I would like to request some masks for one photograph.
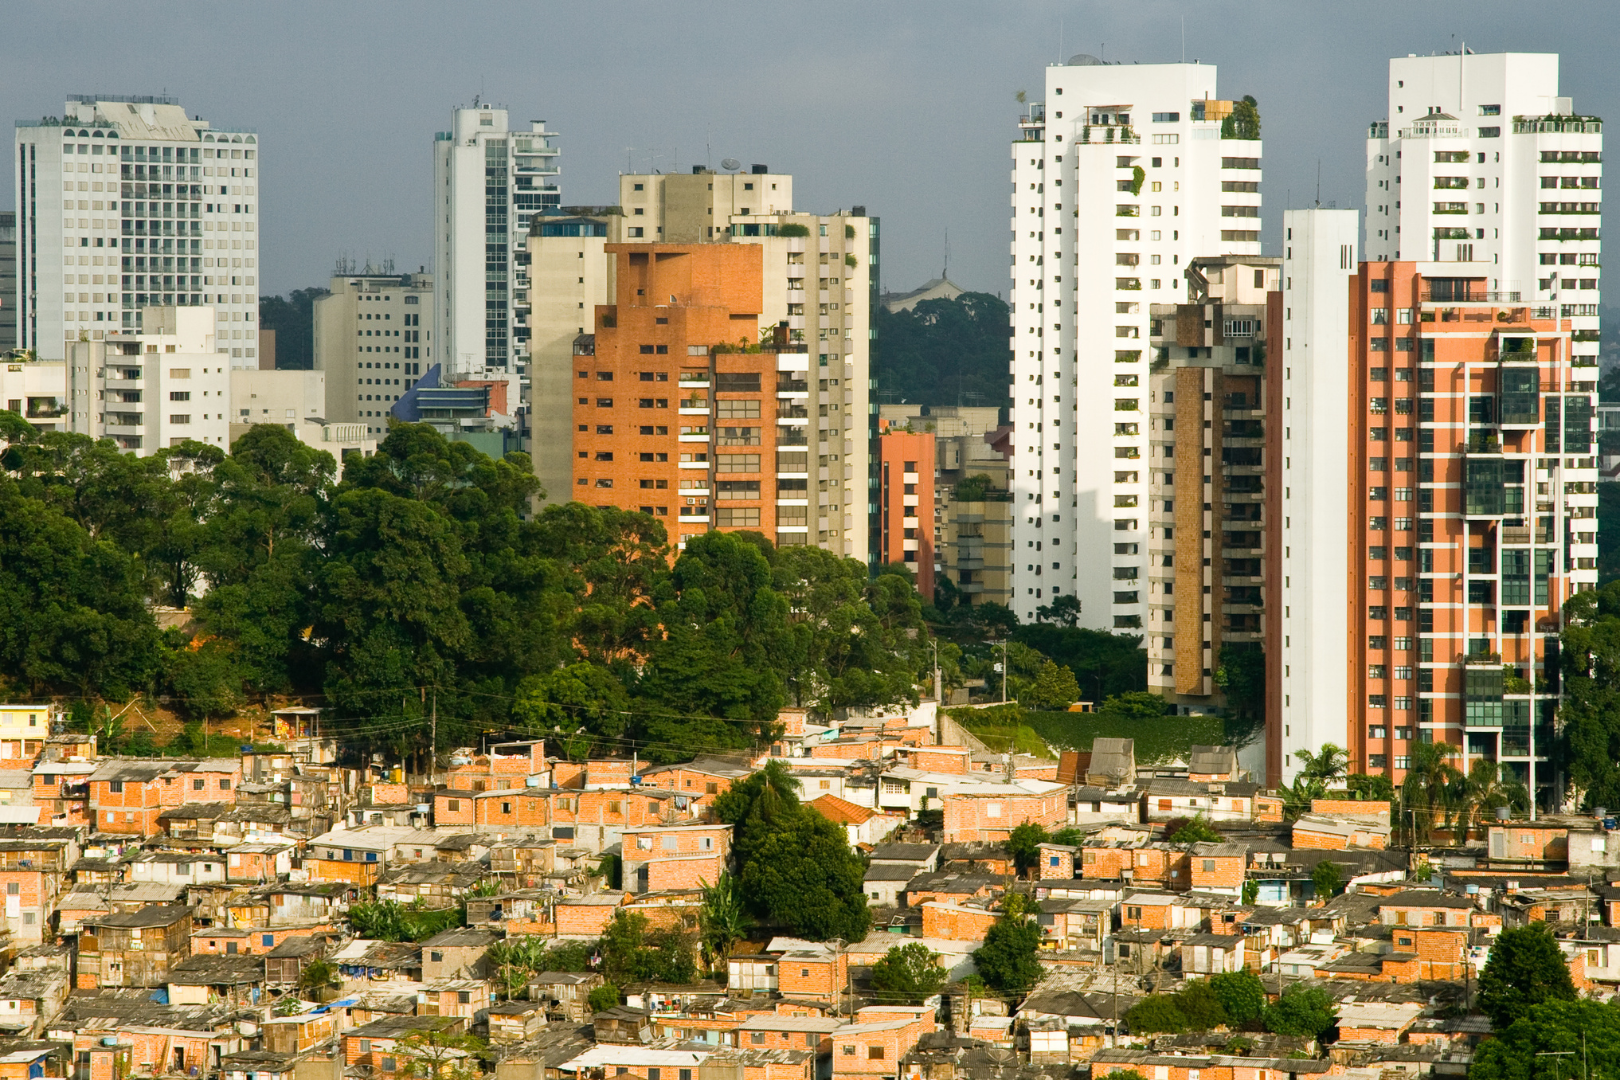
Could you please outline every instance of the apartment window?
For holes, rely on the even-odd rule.
[[[885,1056],[885,1048],[881,1045],[870,1045],[868,1048],[868,1060],[883,1060]]]

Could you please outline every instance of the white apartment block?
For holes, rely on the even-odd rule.
[[[453,110],[451,131],[436,133],[434,155],[435,185],[434,268],[437,290],[435,323],[443,335],[441,359],[448,379],[471,377],[489,371],[522,374],[528,362],[530,329],[527,278],[527,225],[534,214],[559,206],[557,151],[543,121],[532,121],[528,131],[510,130],[507,109],[474,102],[473,106]]]
[[[17,124],[14,173],[18,202],[18,270],[15,302],[19,318],[19,345],[46,359],[64,359],[68,342],[101,340],[114,330],[138,331],[141,310],[151,307],[210,307],[220,324],[210,336],[235,367],[257,367],[258,135],[246,129],[219,130],[187,113],[172,97],[139,97],[105,100],[84,96],[68,99],[62,116]]]
[[[72,430],[98,438],[110,438],[122,449],[144,457],[190,440],[229,450],[232,371],[230,359],[216,347],[216,314],[211,307],[144,308],[140,313],[143,330],[109,329],[101,340],[83,340],[67,343],[66,375]]]
[[[1598,118],[1576,115],[1571,98],[1559,96],[1558,54],[1498,53],[1403,57],[1390,60],[1387,117],[1370,125],[1367,147],[1367,212],[1365,251],[1372,260],[1481,262],[1493,265],[1489,286],[1500,301],[1559,305],[1561,318],[1574,319],[1575,354],[1597,363],[1600,254],[1602,124]]]
[[[366,435],[376,439],[386,436],[389,410],[440,357],[435,352],[435,302],[434,277],[426,274],[380,274],[367,271],[332,276],[328,294],[314,303],[314,363],[325,376],[324,418],[333,423],[364,424]]]
[[[1012,150],[1012,385],[1014,528],[1014,610],[1025,621],[1057,595],[1080,599],[1082,626],[1166,631],[1146,625],[1147,562],[1153,542],[1169,543],[1149,523],[1149,305],[1186,300],[1185,268],[1195,256],[1259,255],[1261,142],[1222,136],[1232,103],[1216,96],[1216,67],[1201,64],[1107,65],[1085,55],[1046,69],[1045,101],[1028,105]]]
[[[1273,684],[1281,687],[1280,729],[1271,735],[1279,745],[1283,780],[1291,782],[1301,764],[1294,755],[1302,749],[1315,753],[1326,743],[1346,746],[1346,704],[1350,690],[1346,658],[1351,654],[1350,581],[1349,535],[1361,522],[1352,520],[1347,448],[1352,445],[1352,419],[1347,370],[1351,332],[1348,287],[1358,271],[1358,213],[1352,209],[1285,210],[1282,276],[1284,299],[1282,409],[1272,422],[1284,426],[1280,480],[1285,492],[1282,521],[1271,524],[1268,539],[1281,535],[1280,577],[1270,584],[1281,614],[1282,641],[1267,643]]]

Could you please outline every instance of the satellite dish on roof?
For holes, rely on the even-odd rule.
[[[723,159],[721,164],[724,169],[731,170],[739,169],[741,164],[738,159],[728,157]]]
[[[1067,66],[1105,66],[1105,62],[1097,57],[1090,54],[1076,54],[1068,60]]]

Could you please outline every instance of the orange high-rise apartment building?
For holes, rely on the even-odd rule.
[[[1295,211],[1285,215],[1283,396],[1282,650],[1273,674],[1272,769],[1292,775],[1294,751],[1333,742],[1349,749],[1350,770],[1390,775],[1398,784],[1419,740],[1453,744],[1461,769],[1485,758],[1545,797],[1556,781],[1549,758],[1558,692],[1558,644],[1564,601],[1596,584],[1596,455],[1592,426],[1597,367],[1574,349],[1577,313],[1569,306],[1525,301],[1520,291],[1490,288],[1491,264],[1462,261],[1356,261],[1353,211]]]
[[[780,546],[806,543],[809,469],[805,392],[809,360],[806,346],[758,342],[762,294],[762,250],[750,244],[607,244],[607,253],[615,262],[615,303],[596,308],[594,335],[582,335],[574,347],[574,497],[577,501],[647,513],[664,522],[674,544],[711,529],[760,531]]]
[[[935,549],[935,484],[936,440],[933,432],[916,433],[900,430],[887,430],[879,437],[880,511],[879,559],[884,564],[901,564],[914,573],[917,589],[926,602],[932,602],[934,590]]]

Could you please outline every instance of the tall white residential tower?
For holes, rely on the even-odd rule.
[[[1171,545],[1149,518],[1149,304],[1186,301],[1185,268],[1195,256],[1259,255],[1260,143],[1252,130],[1233,123],[1234,102],[1217,99],[1215,66],[1196,64],[1108,65],[1083,54],[1046,70],[1045,101],[1028,105],[1012,150],[1012,419],[1014,426],[1014,609],[1025,621],[1058,596],[1074,596],[1081,602],[1081,625],[1103,629],[1146,627],[1146,567],[1154,544]]]
[[[1376,261],[1461,261],[1492,265],[1488,289],[1503,303],[1559,304],[1561,317],[1574,319],[1575,354],[1597,360],[1602,121],[1575,114],[1571,98],[1559,96],[1558,54],[1470,54],[1396,57],[1389,63],[1387,116],[1370,124],[1367,146],[1367,209],[1365,253]]]
[[[215,348],[228,353],[232,366],[257,367],[259,138],[250,129],[217,130],[167,97],[100,98],[78,95],[68,100],[62,116],[17,123],[14,171],[18,204],[17,342],[43,359],[63,359],[66,342],[103,339],[112,329],[139,332],[141,312],[148,307],[212,307],[216,313]]]
[[[559,205],[557,151],[543,121],[533,121],[527,131],[509,130],[507,109],[475,102],[472,107],[453,109],[452,129],[435,136],[435,324],[441,335],[440,359],[448,376],[469,376],[487,371],[521,374],[528,362],[529,318],[527,227],[532,215]]]

